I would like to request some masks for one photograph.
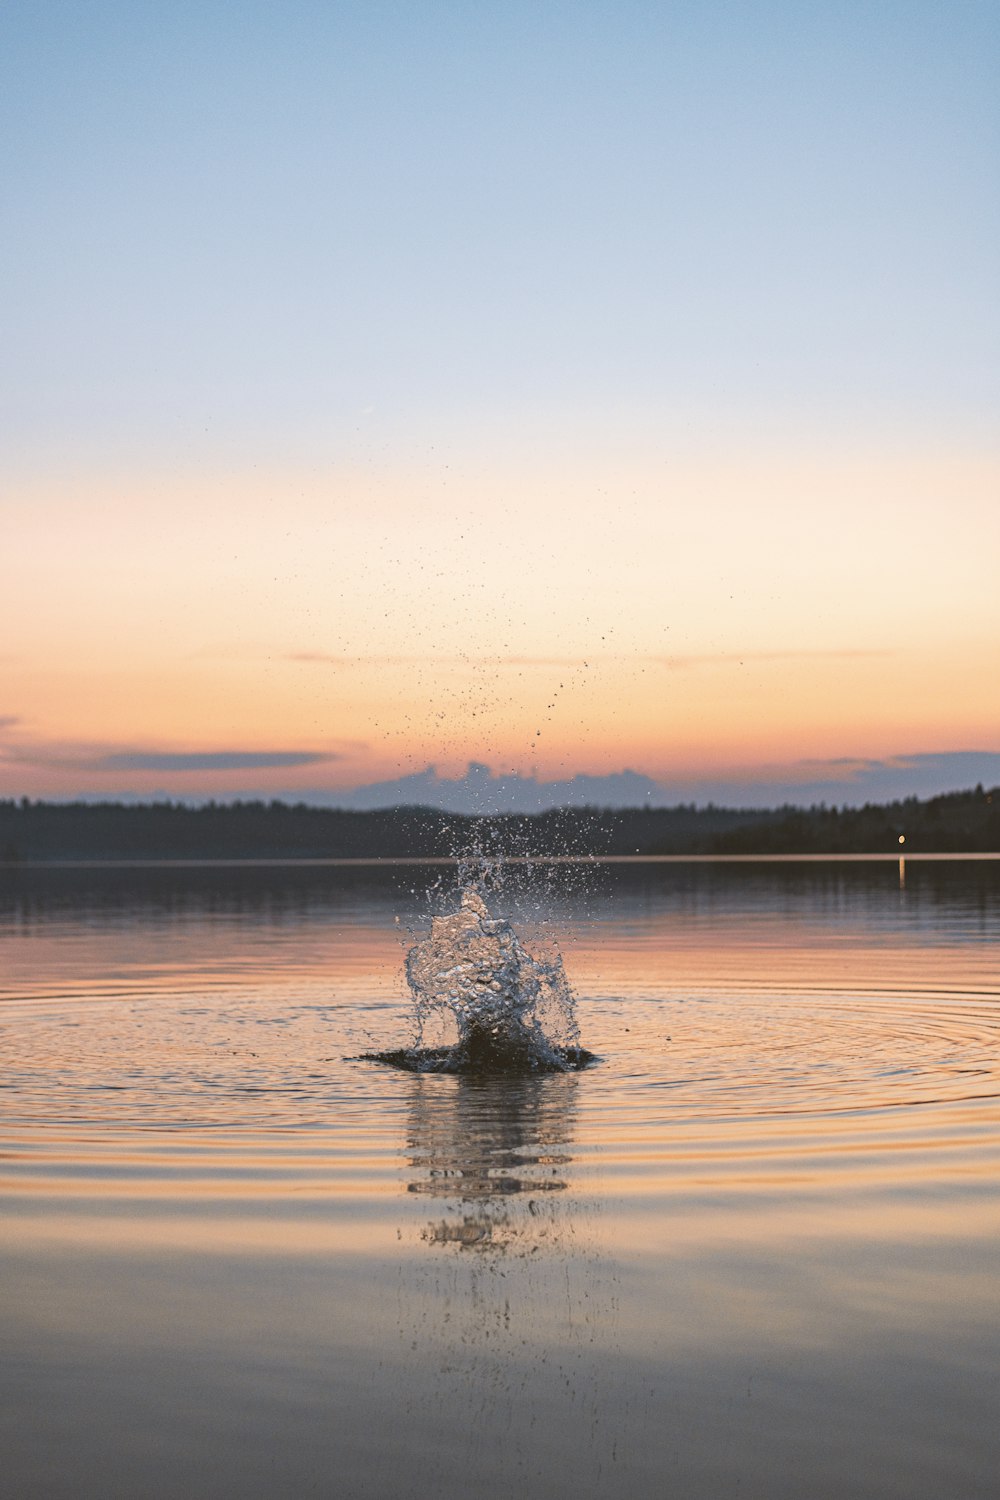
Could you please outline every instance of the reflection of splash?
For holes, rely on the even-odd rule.
[[[406,1387],[406,1418],[421,1439],[413,1445],[413,1495],[579,1493],[615,1459],[622,1411],[609,1421],[606,1354],[614,1353],[618,1295],[615,1269],[595,1247],[589,1232],[594,1210],[574,1189],[572,1169],[574,1120],[581,1080],[577,1073],[520,1076],[417,1075],[411,1079],[405,1144],[409,1205],[433,1204],[433,1216],[419,1214],[399,1261],[399,1340],[407,1358],[418,1355],[420,1376]]]
[[[557,1216],[550,1195],[563,1191],[578,1078],[570,1074],[510,1078],[492,1075],[462,1076],[452,1079],[421,1077],[414,1087],[407,1138],[407,1160],[419,1174],[408,1185],[408,1192],[446,1201],[454,1211],[426,1228],[423,1237],[431,1243],[457,1245],[465,1249],[536,1250],[556,1239]]]
[[[439,1047],[416,1046],[370,1054],[366,1057],[418,1072],[525,1075],[564,1072],[585,1067],[594,1057],[578,1045],[571,992],[558,954],[546,961],[527,951],[508,921],[491,913],[480,887],[473,882],[462,889],[458,909],[432,918],[430,934],[411,948],[405,966],[414,1001],[419,1044],[429,1023],[445,1021],[458,1036],[454,1045]]]

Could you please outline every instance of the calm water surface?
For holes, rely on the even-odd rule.
[[[13,1497],[485,1497],[639,1497],[950,1500],[995,1496],[1000,1454],[1000,861],[641,863],[527,872],[506,907],[521,932],[560,947],[576,995],[581,1038],[602,1060],[586,1073],[512,1081],[409,1075],[349,1058],[412,1037],[402,959],[430,913],[427,888],[450,872],[425,867],[23,868],[0,874],[2,1490]]]

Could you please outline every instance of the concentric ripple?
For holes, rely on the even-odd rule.
[[[995,884],[973,883],[969,900],[938,871],[934,888],[872,888],[877,872],[812,875],[796,884],[781,873],[674,874],[595,893],[587,910],[568,915],[560,930],[565,963],[531,970],[547,980],[548,1017],[567,1019],[565,978],[573,984],[580,1032],[601,1063],[581,1076],[560,1146],[567,1186],[600,1180],[628,1193],[642,1174],[711,1161],[711,1182],[743,1181],[749,1164],[784,1181],[840,1171],[885,1182],[904,1166],[928,1183],[957,1170],[976,1180],[996,1167],[1000,1089],[1000,1004],[994,966],[1000,929]],[[318,1149],[328,1172],[374,1190],[398,1176],[415,1081],[354,1061],[360,1053],[418,1056],[404,966],[410,935],[395,919],[406,899],[385,887],[345,908],[342,872],[327,898],[320,877],[291,914],[271,890],[256,904],[241,886],[239,902],[146,901],[141,889],[104,910],[89,888],[77,911],[63,893],[51,912],[37,898],[3,927],[7,957],[0,1008],[7,1157],[28,1172],[44,1157],[52,1174],[64,1149],[69,1177],[76,1130],[93,1178],[116,1173],[116,1151],[135,1162],[135,1133],[166,1132],[154,1150],[161,1168],[175,1150],[180,1177],[187,1179],[186,1141],[199,1137],[199,1180],[228,1181],[237,1142],[275,1138],[260,1169],[272,1193],[301,1187],[295,1156],[301,1150],[307,1181]],[[506,1119],[494,1093],[465,1094],[455,1130],[485,1133],[530,1155],[538,1102],[522,1118]],[[436,987],[440,966],[424,973],[427,995],[469,1015],[482,987],[477,948],[467,985]],[[435,1098],[447,1119],[455,1080],[430,1078],[420,1085],[423,1115],[435,1119]],[[533,963],[502,922],[488,942],[506,944],[503,962]],[[509,1020],[505,991],[486,988],[492,1004]],[[559,1136],[559,1119],[548,1114],[547,1141]],[[578,1047],[573,1030],[558,1037],[562,1049]],[[566,1053],[577,1066],[591,1054]]]

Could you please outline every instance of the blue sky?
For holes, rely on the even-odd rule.
[[[392,446],[515,430],[575,432],[585,417],[619,429],[716,424],[907,434],[933,423],[995,438],[999,14],[994,4],[911,4],[602,4],[211,5],[8,4],[3,28],[4,176],[12,233],[5,236],[7,408],[28,461],[45,442],[50,457],[230,459],[252,436],[258,453],[326,457],[365,431]]]

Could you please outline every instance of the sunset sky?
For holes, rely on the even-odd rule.
[[[686,798],[720,782],[751,788],[850,781],[870,767],[932,756],[943,790],[968,784],[962,752],[1000,759],[1000,90],[1000,9],[990,3],[527,3],[90,3],[12,0],[0,12],[3,235],[0,241],[0,797],[324,795],[434,767],[455,777],[471,759],[548,781],[633,768]]]

